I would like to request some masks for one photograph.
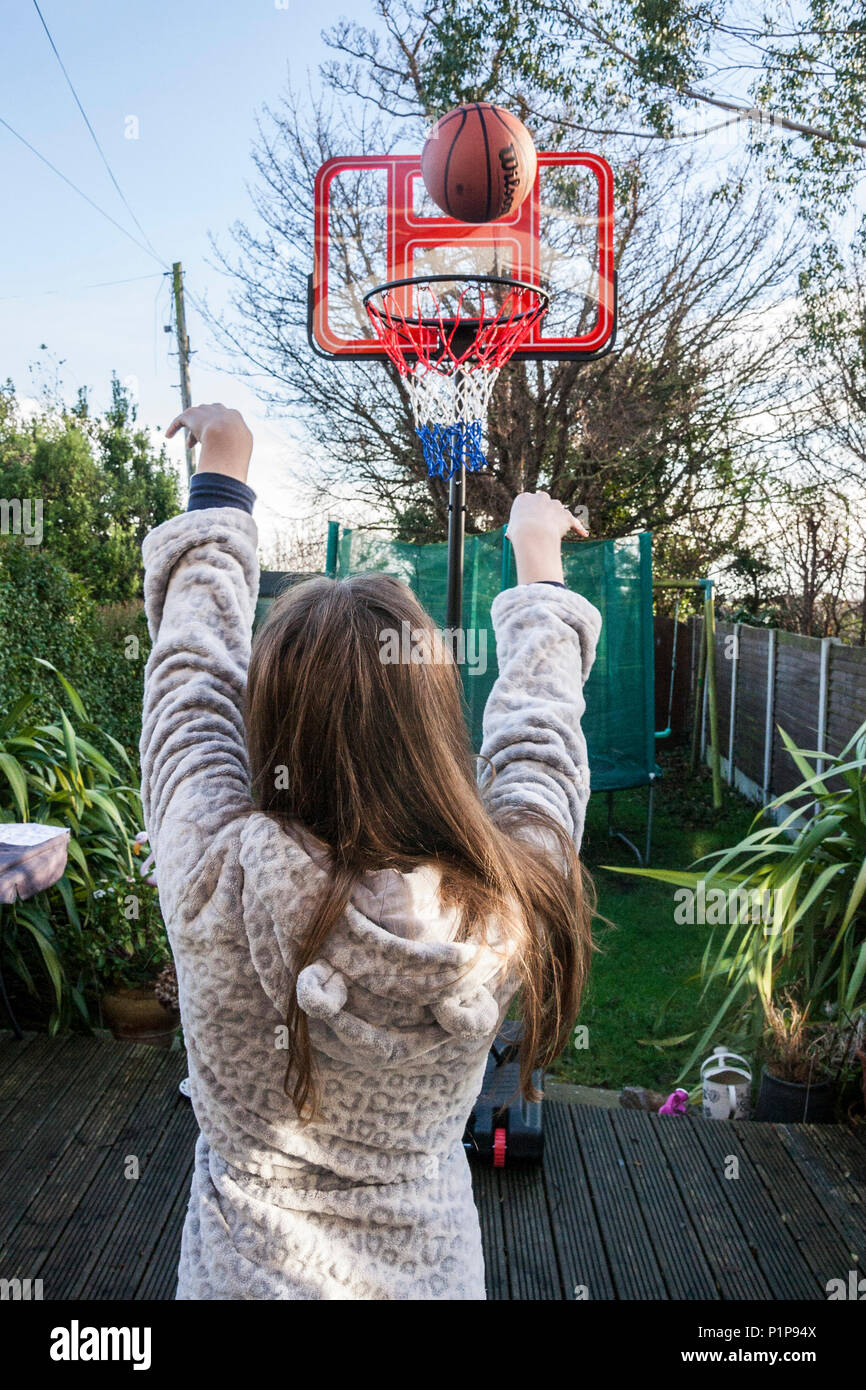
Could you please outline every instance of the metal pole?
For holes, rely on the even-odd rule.
[[[705,617],[701,624],[701,630],[695,687],[694,718],[693,722],[690,767],[692,774],[696,773],[698,764],[701,745],[704,702],[704,684],[706,664],[706,623]]]
[[[452,474],[449,487],[448,530],[448,554],[446,628],[455,631],[462,629],[463,584],[463,572],[466,482],[465,469],[461,467]]]
[[[182,407],[185,412],[192,404],[189,370],[190,344],[186,328],[183,288],[183,275],[181,262],[175,262],[172,266],[173,291],[174,295],[176,332],[180,370],[180,383]],[[187,475],[189,480],[195,474],[195,464],[194,453],[188,442],[189,432],[185,429],[185,448]]]
[[[651,854],[654,801],[654,781],[651,781],[649,787],[648,812],[645,853],[643,864],[644,868],[649,865]]]
[[[338,556],[339,530],[339,523],[332,519],[328,523],[327,546],[326,553],[325,572],[327,576],[332,578],[336,577]]]
[[[829,676],[830,651],[835,639],[825,636],[821,641],[817,743],[817,751],[822,754],[826,751],[826,745],[828,714]],[[823,775],[826,765],[824,757],[820,757],[816,762],[816,770],[819,775]],[[817,814],[821,804],[816,800],[813,804],[813,814]]]
[[[708,699],[707,658],[706,642],[703,649],[704,674],[702,703],[699,760],[702,765],[706,761],[707,745]]]

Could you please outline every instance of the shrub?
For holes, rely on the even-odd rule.
[[[112,403],[102,415],[93,415],[83,390],[71,410],[61,401],[44,400],[37,414],[24,416],[10,383],[0,387],[0,495],[7,498],[38,499],[43,507],[43,550],[79,578],[96,603],[124,601],[142,595],[141,543],[149,530],[181,510],[178,474],[163,450],[155,451],[149,433],[138,425],[133,400],[116,377],[112,378]]]
[[[137,836],[143,820],[135,767],[120,742],[93,724],[75,688],[47,662],[36,659],[63,687],[73,718],[55,700],[54,717],[47,722],[33,718],[34,694],[21,696],[0,721],[0,822],[29,821],[66,826],[70,831],[68,869],[55,887],[4,911],[4,964],[9,965],[32,997],[42,998],[33,975],[34,960],[40,960],[50,986],[50,1030],[55,1031],[76,1012],[89,1021],[87,994],[118,981],[131,982],[130,974],[146,968],[154,973],[170,956],[154,890],[140,881],[136,872]],[[112,748],[111,761],[96,746],[100,741]],[[129,898],[137,900],[136,913],[129,912]]]
[[[18,537],[0,538],[0,673],[0,711],[9,709],[23,690],[35,697],[31,717],[49,717],[56,699],[56,684],[50,670],[38,664],[40,658],[66,673],[71,684],[78,690],[100,732],[97,741],[103,751],[108,751],[102,732],[121,742],[129,755],[135,756],[139,737],[144,664],[150,647],[141,600],[99,607],[89,595],[81,581],[42,548],[25,546]]]
[[[783,730],[781,735],[804,781],[757,814],[750,834],[738,844],[708,856],[689,872],[620,868],[616,870],[696,890],[700,882],[736,896],[741,905],[720,940],[710,939],[704,956],[701,974],[705,994],[714,981],[725,984],[725,997],[680,1076],[686,1073],[724,1026],[740,1047],[758,1043],[768,1018],[779,1018],[778,999],[794,996],[802,1014],[832,1019],[840,1027],[857,1018],[866,1003],[866,724],[862,725],[839,755],[800,750]],[[756,900],[772,904],[771,920],[754,921],[749,905]],[[795,808],[777,825],[767,813],[791,805]],[[820,773],[812,765],[821,759],[825,765]]]

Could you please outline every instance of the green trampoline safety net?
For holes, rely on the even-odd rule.
[[[598,607],[604,619],[596,660],[585,690],[587,708],[584,722],[594,791],[625,789],[645,785],[660,774],[655,761],[654,714],[654,649],[652,615],[652,536],[645,532],[627,538],[564,544],[563,557],[566,583]],[[489,611],[495,595],[516,582],[511,549],[503,527],[491,533],[465,537],[463,626],[467,633],[463,682],[473,748],[481,749],[483,707],[497,675],[495,642]],[[407,582],[440,628],[446,622],[447,543],[421,545],[397,542],[380,532],[345,530],[340,537],[335,575],[340,578],[366,571],[385,572]]]

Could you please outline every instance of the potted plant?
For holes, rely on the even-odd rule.
[[[136,985],[123,985],[106,992],[102,998],[103,1017],[116,1038],[144,1043],[165,1048],[170,1046],[177,1032],[181,1017],[176,1003],[165,1002],[173,995],[176,1002],[176,982],[173,965],[167,965],[155,979],[145,980]]]
[[[767,1028],[765,1058],[754,1119],[793,1123],[806,1122],[830,1122],[834,1117],[834,1080],[826,1067],[826,1057],[819,1040],[810,1034],[808,1019],[808,1005],[804,1010],[789,994],[786,1005],[779,1005],[771,999],[764,999],[764,1012]]]
[[[866,1050],[857,1050],[855,1056],[862,1069],[862,1105],[864,1115],[866,1115]]]
[[[156,894],[153,888],[133,881],[121,882],[101,891],[91,926],[91,951],[98,955],[97,972],[105,986],[101,1001],[102,1016],[115,1037],[169,1047],[179,1027],[176,978]]]
[[[861,1007],[852,1014],[844,1014],[841,1022],[830,1021],[819,1029],[815,1047],[825,1069],[832,1073],[837,1103],[838,1119],[854,1121],[857,1117],[866,1117],[866,1030],[866,1008]],[[825,1010],[829,1015],[834,1011],[828,1005]]]
[[[809,1023],[809,1007],[802,1009],[789,994],[786,1007],[779,1007],[771,1000],[765,1002],[766,1036],[765,1061],[755,1118],[791,1122],[826,1122],[842,1116],[857,1098],[861,1084],[859,1063],[864,1055],[861,1051],[866,1030],[866,1011],[860,1009],[837,1020],[833,1006],[825,1005],[823,1022]]]

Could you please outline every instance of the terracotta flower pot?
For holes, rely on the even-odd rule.
[[[169,1047],[180,1023],[180,1016],[177,1011],[166,1009],[156,998],[152,987],[116,989],[107,993],[102,998],[103,1015],[115,1038],[129,1040],[165,1048]]]

